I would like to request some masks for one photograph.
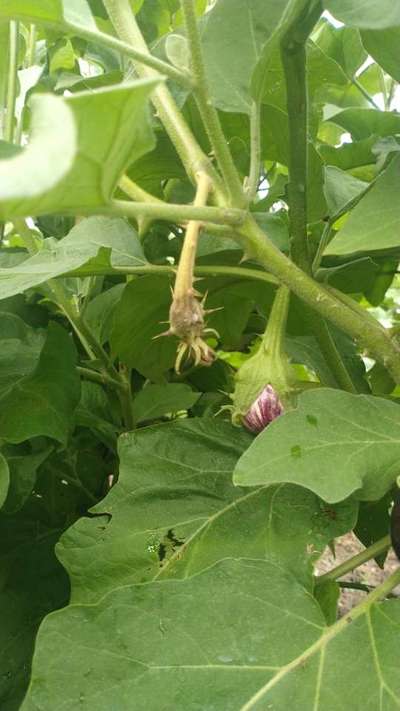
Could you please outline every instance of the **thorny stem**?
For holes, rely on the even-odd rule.
[[[184,20],[191,61],[191,69],[195,80],[194,93],[199,112],[211,143],[215,156],[231,198],[231,202],[239,207],[245,207],[246,201],[239,176],[232,158],[231,153],[223,132],[217,111],[213,105],[210,98],[197,20],[194,0],[181,0],[181,4]]]
[[[328,580],[336,580],[359,567],[359,566],[383,553],[389,549],[391,545],[390,535],[387,535],[372,545],[334,568],[326,573],[316,578],[316,584],[320,584]]]
[[[199,235],[202,223],[198,221],[190,221],[187,227],[180,258],[174,288],[174,299],[178,300],[187,295],[188,291],[193,288],[193,280],[196,254]],[[206,174],[201,174],[198,179],[198,186],[194,202],[195,207],[205,207],[207,199],[210,189],[210,180]]]

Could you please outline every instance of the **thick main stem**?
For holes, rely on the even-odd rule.
[[[298,29],[299,17],[285,35],[281,43],[281,54],[286,83],[289,132],[289,183],[288,187],[290,231],[291,235],[290,252],[292,260],[305,272],[311,275],[312,271],[311,256],[308,241],[307,216],[308,145],[308,99],[306,42],[319,13],[318,7],[313,11],[306,14]],[[338,350],[328,327],[323,318],[314,310],[305,307],[306,320],[337,383],[342,389],[355,393],[356,389]]]

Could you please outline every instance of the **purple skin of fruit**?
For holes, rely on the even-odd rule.
[[[243,424],[252,432],[257,434],[263,430],[267,425],[283,413],[284,409],[278,394],[270,384],[267,384],[252,405],[243,419]]]

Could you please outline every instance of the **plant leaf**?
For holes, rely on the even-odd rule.
[[[196,403],[201,394],[193,391],[188,385],[181,383],[168,383],[164,385],[148,385],[142,389],[134,399],[133,410],[136,423],[157,419],[167,414],[175,413],[181,410],[188,410]]]
[[[290,0],[247,0],[244,4],[243,0],[220,0],[206,16],[202,33],[202,42],[208,78],[213,101],[221,110],[249,113],[251,109],[250,83],[252,72],[262,55],[263,46],[279,24]]]
[[[49,94],[35,96],[31,98],[32,114],[31,137],[28,147],[5,160],[0,160],[0,215],[4,216],[13,212],[13,205],[33,205],[39,203],[65,176],[71,169],[78,149],[75,117],[70,107],[64,99]],[[62,144],[60,140],[60,126],[62,126]]]
[[[114,87],[78,93],[66,99],[49,96],[37,98],[41,109],[40,120],[46,134],[43,139],[33,139],[25,152],[0,163],[0,198],[8,183],[8,171],[15,163],[15,177],[0,203],[0,218],[4,220],[20,216],[49,214],[92,209],[108,202],[119,178],[128,164],[141,156],[153,147],[154,142],[147,112],[147,100],[157,81],[153,80],[139,80]],[[71,150],[71,131],[72,119],[77,127],[77,145]],[[10,191],[15,183],[19,192],[14,194]],[[29,161],[25,168],[21,163],[28,160],[25,154],[29,154]],[[63,155],[71,157],[67,165]],[[64,151],[64,129],[67,143]],[[39,182],[43,165],[43,173],[45,177]],[[36,175],[40,177],[36,189]],[[62,172],[58,171],[57,165],[62,166]],[[55,117],[54,104],[57,109]]]
[[[362,41],[367,51],[383,69],[395,79],[400,82],[400,52],[399,48],[400,38],[400,27],[394,27],[378,31],[366,30],[361,33]]]
[[[111,262],[111,266],[142,266],[146,261],[136,231],[125,221],[119,218],[91,217],[80,221],[66,237],[58,241],[50,238],[45,240],[39,252],[13,267],[0,268],[0,300],[22,292],[68,272],[75,271],[83,277],[87,271],[92,275],[98,267],[100,271]]]
[[[249,434],[219,420],[198,418],[149,427],[120,437],[119,444],[121,465],[119,481],[104,500],[93,509],[96,517],[80,519],[62,538],[57,548],[57,555],[68,570],[72,584],[72,595],[75,602],[90,602],[119,586],[160,577],[185,577],[229,556],[267,557],[286,565],[306,586],[311,587],[311,562],[318,557],[329,540],[351,528],[357,517],[357,504],[352,499],[337,507],[328,507],[311,494],[297,487],[285,486],[243,492],[232,485],[232,471],[237,460],[251,440]]]
[[[33,437],[44,435],[65,443],[72,424],[74,411],[80,399],[80,381],[76,369],[76,353],[74,345],[68,333],[56,323],[50,323],[48,334],[37,365],[33,372],[20,380],[0,397],[0,437],[11,443],[18,443]]]
[[[400,25],[400,6],[390,0],[363,0],[323,0],[323,7],[330,12],[339,20],[347,25],[363,28],[380,29]]]
[[[61,680],[67,678],[69,685],[63,687],[63,709],[73,711],[79,702],[91,707],[102,700],[100,708],[104,710],[116,705],[120,711],[132,709],[132,697],[137,710],[159,711],[161,697],[164,708],[184,711],[211,708],[215,711],[269,709],[287,711],[295,697],[298,711],[321,708],[325,711],[354,708],[354,677],[363,679],[357,690],[357,708],[378,708],[381,698],[388,710],[397,709],[400,696],[400,680],[393,668],[393,653],[398,647],[400,605],[398,601],[366,606],[358,611],[358,618],[349,625],[346,618],[328,628],[318,603],[285,571],[268,561],[228,559],[196,576],[183,580],[124,587],[107,596],[96,605],[73,605],[48,617],[40,629],[34,660],[31,685],[21,711],[51,711],[57,702]],[[349,649],[353,662],[349,666]]]
[[[238,461],[234,474],[234,484],[241,486],[269,485],[284,482],[290,482],[308,488],[326,501],[331,503],[341,501],[353,494],[361,500],[375,500],[381,498],[394,482],[398,474],[398,461],[400,449],[400,408],[393,402],[379,398],[363,395],[355,395],[335,390],[321,389],[313,392],[305,392],[300,396],[297,409],[278,418],[263,431]]]
[[[399,227],[400,223],[400,206],[397,198],[400,188],[400,155],[392,160],[388,167],[377,179],[375,183],[352,211],[343,228],[338,232],[325,250],[325,254],[338,255],[345,255],[360,252],[373,252],[400,247]]]
[[[169,325],[161,323],[167,321],[171,297],[169,280],[155,276],[148,276],[130,282],[126,287],[114,318],[114,323],[110,340],[113,352],[120,357],[125,364],[137,370],[147,378],[157,380],[167,370],[173,366],[176,354],[176,339],[172,337],[154,338],[167,329]]]

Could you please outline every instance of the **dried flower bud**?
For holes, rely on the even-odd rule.
[[[246,414],[243,418],[243,424],[252,432],[257,434],[260,432],[275,419],[283,413],[284,408],[278,394],[274,389],[272,385],[267,384],[253,403]]]

